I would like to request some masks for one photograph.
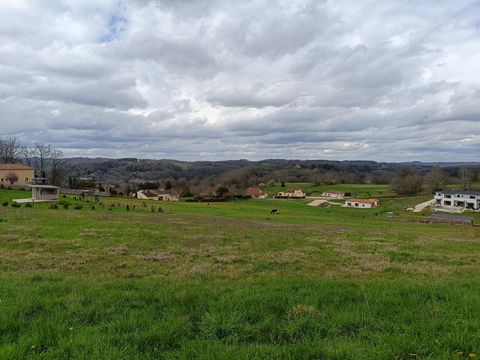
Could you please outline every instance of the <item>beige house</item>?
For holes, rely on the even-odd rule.
[[[164,191],[162,190],[139,190],[136,194],[137,199],[147,200],[166,201],[171,201],[175,202],[179,200],[178,196]]]
[[[322,195],[323,197],[327,197],[333,199],[344,199],[345,197],[345,193],[343,192],[329,191],[325,191],[327,192],[323,192]]]
[[[346,201],[344,206],[346,207],[363,208],[375,208],[379,206],[380,201],[377,199],[350,199]]]
[[[266,199],[268,196],[269,195],[265,193],[258,187],[249,187],[246,192],[248,196],[251,196],[252,198],[259,199]]]
[[[34,169],[21,164],[0,164],[0,185],[9,186],[13,185],[16,186],[24,186],[32,182],[34,178]]]
[[[279,198],[304,198],[306,197],[306,193],[302,190],[298,188],[294,188],[296,189],[287,189],[289,190],[279,192],[276,197]]]

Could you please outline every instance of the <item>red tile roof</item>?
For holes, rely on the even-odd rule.
[[[252,187],[247,189],[247,194],[251,196],[259,196],[263,194],[262,190],[260,188],[256,187]]]
[[[0,166],[0,170],[34,170],[33,168],[26,166],[22,164],[9,164],[1,163]]]

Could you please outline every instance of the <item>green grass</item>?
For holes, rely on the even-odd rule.
[[[83,199],[83,209],[50,209],[48,204],[35,204],[33,208],[0,207],[0,359],[233,359],[454,359],[469,358],[480,351],[480,292],[479,258],[480,228],[424,225],[425,214],[406,213],[403,207],[424,201],[425,197],[399,199],[386,194],[379,209],[311,208],[302,200],[251,200],[226,203],[161,203],[122,198]],[[0,202],[30,196],[27,192],[0,190]],[[393,210],[398,217],[390,221],[385,214]],[[280,209],[280,215],[269,215],[272,207]],[[62,202],[77,203],[71,197]]]

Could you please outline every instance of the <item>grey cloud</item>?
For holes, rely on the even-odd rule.
[[[263,158],[280,157],[309,158],[369,158],[379,160],[475,160],[480,146],[480,74],[477,68],[480,61],[480,47],[474,14],[480,7],[476,1],[462,0],[451,2],[424,1],[414,7],[405,2],[364,0],[315,1],[311,0],[228,2],[213,0],[136,0],[132,1],[100,0],[69,1],[26,0],[15,2],[0,2],[0,136],[16,134],[25,142],[48,142],[60,147],[69,155],[163,157],[187,159]]]

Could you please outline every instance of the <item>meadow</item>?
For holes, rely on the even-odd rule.
[[[422,359],[471,359],[480,356],[480,228],[425,224],[428,213],[406,213],[405,207],[424,201],[428,196],[396,198],[387,186],[358,187],[358,192],[381,197],[382,205],[377,209],[350,209],[334,206],[327,208],[307,206],[304,200],[241,200],[224,203],[163,203],[116,197],[78,200],[66,196],[56,210],[43,203],[27,207],[0,206],[0,359]],[[0,190],[0,205],[14,198],[30,197],[27,191]],[[276,215],[269,214],[273,206],[281,211]],[[388,219],[387,212],[395,212],[395,219]]]

